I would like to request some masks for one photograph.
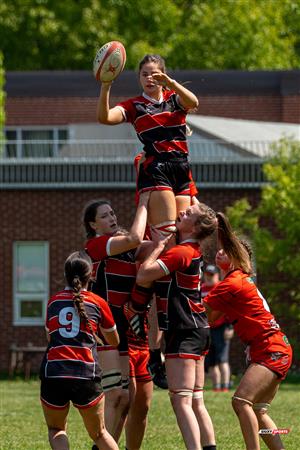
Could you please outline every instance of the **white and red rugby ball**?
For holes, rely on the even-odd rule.
[[[103,45],[97,52],[94,61],[93,66],[93,70],[95,77],[97,81],[106,82],[112,81],[119,76],[123,69],[126,61],[126,52],[124,47],[122,43],[117,41],[112,41]]]

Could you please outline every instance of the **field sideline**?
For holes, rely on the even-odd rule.
[[[0,380],[0,450],[45,450],[50,448],[47,439],[47,432],[39,401],[39,380],[33,380],[26,382],[20,380],[14,381]],[[149,423],[142,450],[184,450],[183,442],[179,433],[174,415],[171,409],[167,392],[156,388],[154,395],[152,406],[149,417]],[[214,393],[209,389],[205,393],[206,404],[213,420],[215,428],[219,450],[242,450],[244,447],[237,419],[232,411],[230,403],[231,393]],[[300,450],[300,429],[299,414],[300,396],[299,383],[284,382],[281,387],[271,407],[272,415],[279,428],[290,428],[291,432],[282,438],[287,450]],[[72,450],[91,450],[91,444],[80,417],[75,408],[71,408],[68,433],[70,438],[70,442]],[[124,449],[124,440],[122,438],[119,449]],[[262,449],[267,449],[262,442]]]

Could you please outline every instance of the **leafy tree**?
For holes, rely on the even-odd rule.
[[[4,84],[4,76],[3,61],[3,57],[0,51],[0,156],[1,156],[3,148],[3,140],[4,138],[3,129],[5,121],[5,112],[4,110],[5,96],[3,88]]]
[[[0,5],[0,47],[4,53],[6,69],[12,70],[55,69],[91,69],[93,57],[97,48],[110,40],[121,40],[126,47],[128,59],[126,69],[135,69],[138,61],[147,52],[159,53],[166,57],[169,68],[194,69],[279,69],[300,67],[300,5],[298,0],[162,0],[158,2],[151,0],[73,0],[1,0]]]
[[[237,202],[226,211],[234,228],[248,236],[254,245],[259,278],[259,284],[263,286],[263,290],[275,313],[282,317],[300,320],[300,181],[300,142],[288,139],[283,139],[273,146],[273,155],[264,166],[264,171],[266,178],[269,182],[262,190],[261,200],[256,208],[252,208],[247,200],[243,199]]]

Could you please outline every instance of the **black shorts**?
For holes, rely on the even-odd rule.
[[[166,344],[165,355],[166,358],[182,358],[199,360],[206,355],[209,347],[210,335],[210,328],[199,328],[195,329],[182,329],[170,330],[165,332],[165,340]]]
[[[97,404],[103,397],[103,391],[100,380],[70,379],[72,378],[43,378],[41,381],[41,402],[45,404],[48,408],[57,409],[63,409],[67,407],[71,400],[75,407],[82,409],[89,408]]]
[[[176,196],[179,195],[191,195],[191,184],[193,180],[192,177],[190,165],[185,155],[181,158],[172,159],[167,161],[159,160],[155,157],[148,157],[140,164],[137,182],[137,191],[140,193],[145,191],[160,190],[172,190]]]
[[[221,363],[228,362],[229,360],[229,356],[230,340],[224,340],[224,331],[228,325],[224,324],[215,328],[211,328],[211,342],[208,354],[206,363],[208,367],[217,365]]]
[[[116,324],[117,329],[119,336],[120,342],[117,348],[121,356],[128,356],[128,343],[127,332],[129,325],[123,311],[123,307],[113,305],[109,304],[109,306]],[[115,348],[106,343],[105,340],[102,336],[101,338],[104,342],[104,346],[97,346],[97,351],[102,351],[109,350]]]

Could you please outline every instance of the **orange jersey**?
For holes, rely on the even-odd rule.
[[[252,279],[247,275],[238,269],[231,272],[216,286],[210,291],[204,301],[213,309],[225,313],[229,321],[233,326],[235,331],[242,341],[249,344],[258,338],[264,338],[278,332],[280,328],[270,311],[267,302],[257,288]]]

